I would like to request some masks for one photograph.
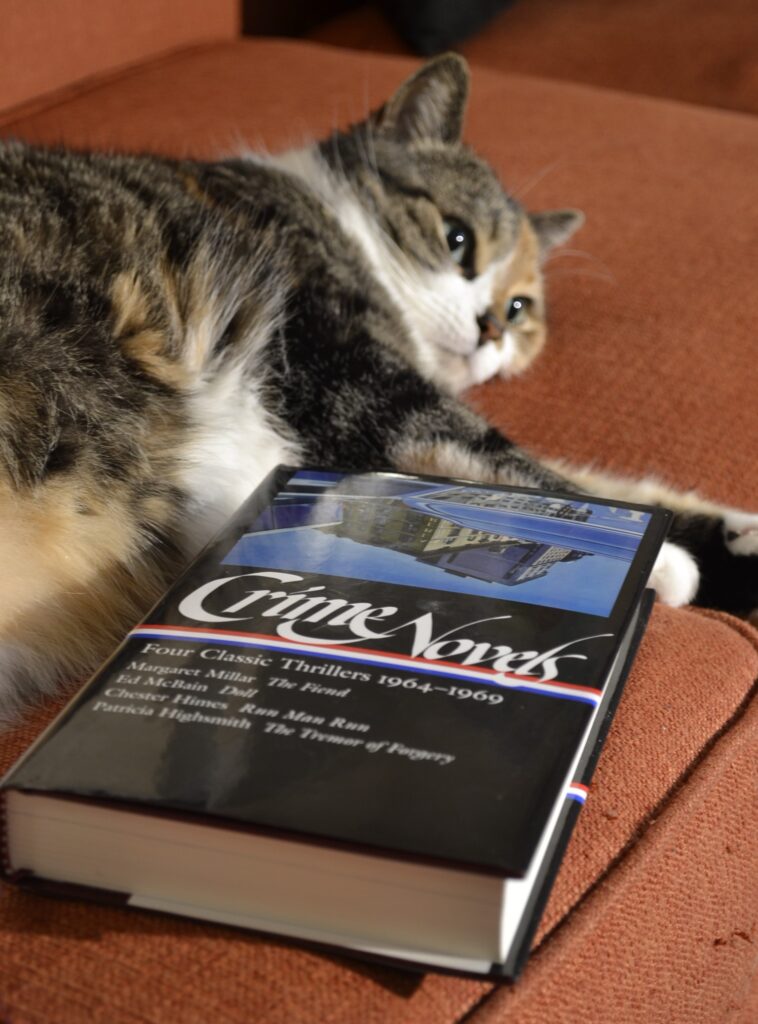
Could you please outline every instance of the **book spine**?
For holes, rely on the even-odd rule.
[[[542,880],[535,888],[531,905],[525,914],[520,936],[514,944],[513,949],[500,971],[495,967],[495,975],[516,980],[526,964],[534,937],[575,826],[587,797],[599,756],[618,705],[636,653],[647,625],[654,602],[654,592],[646,588],[641,598],[625,658],[602,718],[598,722],[576,769],[574,779],[567,788],[561,819],[551,840],[552,848],[545,861]]]
[[[13,869],[10,857],[10,851],[7,812],[7,801],[5,792],[0,791],[0,877],[13,882]]]

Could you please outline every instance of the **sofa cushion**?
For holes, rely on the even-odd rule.
[[[238,34],[240,14],[238,0],[131,0],[126,4],[118,0],[58,0],[43,6],[23,0],[5,0],[2,9],[2,30],[0,34],[0,111],[18,106],[87,78],[140,62],[170,50],[192,44],[233,37]]]
[[[754,782],[758,731],[758,704],[754,700],[744,715],[692,769],[660,815],[650,817],[646,831],[604,875],[569,919],[569,926],[557,929],[532,957],[528,985],[497,989],[473,1018],[473,1024],[544,1024],[549,1021],[594,1024],[622,1021],[668,1024],[672,1022],[754,1024],[757,1004],[746,991],[754,961],[755,880],[758,867],[758,843],[755,832],[758,804]]]
[[[470,1013],[469,1021],[602,1020],[585,1009],[601,986],[606,1020],[712,1024],[724,1016],[749,974],[755,903],[750,884],[749,816],[755,736],[749,701],[758,666],[754,632],[725,616],[657,607],[539,931],[535,957],[513,990],[462,978],[411,975],[363,965],[234,931],[120,909],[51,901],[3,888],[0,898],[0,1008],[13,1021],[250,1021],[267,1024],[301,1021],[453,1022]],[[749,351],[758,298],[752,294],[747,188],[758,153],[758,130],[740,118],[477,70],[468,135],[534,205],[580,205],[591,218],[579,244],[592,255],[589,275],[575,272],[576,257],[557,258],[550,273],[554,331],[545,354],[522,380],[489,383],[472,396],[501,425],[542,452],[603,461],[631,472],[654,468],[681,485],[697,483],[715,499],[747,504],[756,494],[753,450],[756,422]],[[378,103],[412,67],[407,61],[369,59],[307,44],[242,40],[174,56],[4,125],[3,132],[31,139],[204,155],[238,147],[241,139],[277,146],[365,114],[365,98]],[[49,706],[0,741],[0,761],[8,765],[55,710]],[[573,996],[575,971],[582,971],[582,1007]],[[729,296],[722,282],[728,265]]]
[[[723,0],[715,5],[696,0],[551,0],[519,0],[478,33],[455,48],[475,64],[501,70],[542,76],[758,114],[758,20],[753,0]],[[312,39],[348,48],[400,54],[411,52],[405,42],[374,4],[363,4],[318,26],[309,34]]]

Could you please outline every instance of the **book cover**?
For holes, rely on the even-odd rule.
[[[528,878],[540,849],[542,874],[574,817],[571,807],[584,799],[591,764],[643,623],[640,600],[668,522],[666,512],[589,498],[382,473],[350,474],[281,468],[273,474],[2,783],[2,788],[124,807],[324,846],[510,879]],[[531,891],[517,930],[522,937],[509,960],[519,960],[536,901]]]

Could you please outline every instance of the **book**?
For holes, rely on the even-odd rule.
[[[587,788],[653,599],[646,585],[671,515],[663,510],[570,495],[390,473],[345,473],[278,467],[0,783],[0,869],[6,881],[55,894],[97,899],[225,923],[420,968],[514,979],[521,969]]]

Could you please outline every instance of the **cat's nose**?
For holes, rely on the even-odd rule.
[[[478,343],[480,346],[489,341],[496,341],[501,339],[505,332],[505,325],[497,318],[493,312],[489,310],[477,318],[477,323],[480,330],[480,335]]]

